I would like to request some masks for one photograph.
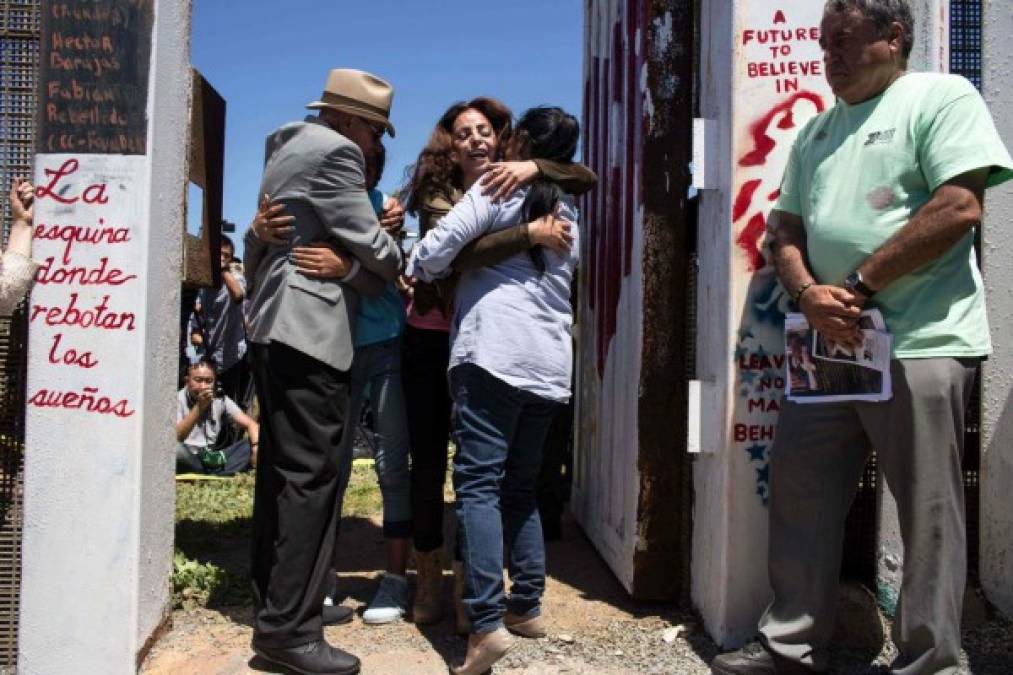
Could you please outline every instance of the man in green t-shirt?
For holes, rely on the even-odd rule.
[[[781,281],[811,325],[832,342],[851,347],[862,341],[856,319],[864,308],[879,308],[894,339],[891,366],[893,398],[886,402],[783,403],[771,458],[769,574],[775,597],[760,622],[760,643],[714,659],[712,671],[727,674],[822,671],[827,665],[827,647],[833,633],[844,522],[869,453],[874,448],[897,504],[905,555],[903,583],[892,636],[899,652],[890,672],[908,674],[956,672],[959,666],[961,613],[966,573],[964,502],[961,463],[964,441],[964,415],[980,360],[991,352],[984,291],[973,248],[986,189],[1013,177],[1013,164],[977,91],[963,77],[905,71],[913,40],[913,22],[908,0],[828,0],[820,29],[827,78],[837,98],[836,106],[812,119],[795,140],[770,225],[775,263]]]

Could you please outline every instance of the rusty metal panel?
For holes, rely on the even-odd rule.
[[[586,162],[597,172],[601,183],[582,203],[583,246],[578,309],[577,449],[575,459],[573,509],[586,532],[628,591],[641,598],[673,598],[685,589],[688,555],[688,488],[685,453],[686,433],[686,331],[688,258],[686,209],[692,109],[693,10],[691,1],[588,0],[585,17],[585,79],[583,144]]]
[[[202,189],[203,194],[200,235],[185,234],[183,241],[183,283],[186,288],[213,287],[220,283],[220,263],[219,254],[222,229],[223,175],[226,104],[224,99],[197,70],[193,70],[193,83],[191,103],[190,142],[188,163],[190,182]],[[187,208],[197,208],[198,205],[187,204]]]

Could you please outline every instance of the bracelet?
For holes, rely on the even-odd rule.
[[[814,283],[808,282],[801,284],[793,295],[793,299],[796,304],[800,304],[801,298],[805,291],[812,287]]]

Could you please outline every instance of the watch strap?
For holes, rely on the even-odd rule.
[[[876,291],[872,289],[862,281],[860,277],[854,281],[854,289],[866,297],[872,297]]]

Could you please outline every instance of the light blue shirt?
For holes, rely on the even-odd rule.
[[[354,346],[358,348],[387,341],[400,336],[406,324],[406,313],[404,303],[399,292],[393,283],[388,283],[382,294],[376,297],[361,297],[355,325]],[[386,196],[378,188],[368,192],[371,203],[378,215],[382,212]]]
[[[576,210],[568,196],[561,204],[559,217],[571,222],[574,241],[566,256],[544,248],[545,273],[540,277],[528,251],[520,253],[498,264],[463,273],[457,286],[452,324],[450,368],[465,363],[475,364],[510,385],[548,399],[564,402],[571,396],[572,346],[571,334],[572,312],[570,301],[571,284],[580,246]],[[408,274],[429,281],[449,275],[451,263],[465,245],[484,234],[521,224],[521,209],[527,190],[518,190],[507,200],[495,204],[482,193],[477,183],[434,228],[416,246],[408,266]]]

